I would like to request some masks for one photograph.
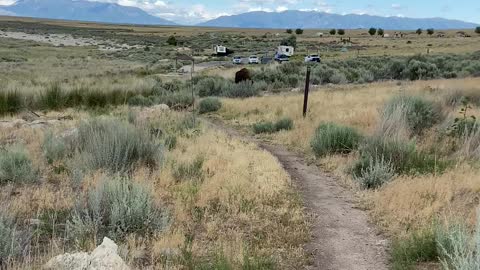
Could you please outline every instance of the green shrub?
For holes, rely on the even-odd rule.
[[[441,108],[432,102],[416,96],[397,96],[390,100],[386,105],[383,113],[383,117],[389,117],[393,114],[399,111],[403,113],[409,127],[412,132],[419,135],[422,131],[431,127],[442,119],[442,115]]]
[[[225,88],[226,88],[233,83],[221,77],[207,77],[202,79],[201,79],[196,83],[195,88],[198,92],[200,97],[213,96],[220,96]]]
[[[174,164],[173,175],[173,177],[177,182],[187,180],[203,180],[203,171],[202,169],[204,161],[204,157],[198,156],[191,162],[186,163]]]
[[[49,132],[45,134],[45,135],[42,146],[42,151],[44,156],[49,164],[51,164],[56,161],[63,159],[65,156],[67,151],[67,147],[65,142],[61,139],[54,136],[53,133]]]
[[[84,92],[83,101],[85,106],[89,108],[105,108],[108,104],[108,99],[107,94],[101,91],[89,91],[85,93]]]
[[[430,173],[437,172],[441,172],[447,167],[448,163],[442,160],[438,160],[434,157],[418,151],[417,152],[415,143],[413,141],[391,140],[393,139],[376,136],[371,138],[366,139],[360,147],[360,151],[361,159],[354,167],[352,172],[355,177],[362,177],[362,172],[369,169],[367,168],[371,165],[369,160],[384,160],[390,163],[395,173],[400,174]]]
[[[17,145],[9,146],[5,150],[0,149],[0,184],[9,183],[7,182],[18,183],[28,183],[36,181],[36,173],[34,169],[28,153],[23,146]]]
[[[439,71],[436,65],[432,63],[429,63],[416,60],[411,60],[406,67],[405,72],[405,73],[410,80],[415,80],[430,79],[438,77],[439,73]]]
[[[322,123],[317,129],[311,141],[311,146],[315,155],[318,157],[321,157],[330,154],[334,154],[339,153],[343,154],[348,153],[356,149],[361,141],[362,137],[355,129],[348,127],[337,125],[333,123]]]
[[[4,92],[0,92],[0,115],[19,112],[22,108],[23,106],[22,101],[22,97],[20,93],[16,91],[8,91]]]
[[[12,219],[5,214],[0,212],[0,265],[5,265],[12,259],[16,256],[20,254],[21,250],[20,242],[18,238],[18,233],[15,228],[15,225]]]
[[[274,127],[275,131],[285,130],[289,130],[293,129],[293,120],[289,118],[283,118],[274,123]]]
[[[253,130],[255,134],[268,133],[274,133],[275,131],[275,127],[274,123],[270,122],[261,122],[253,125]]]
[[[161,95],[157,96],[152,96],[153,103],[158,104],[165,104],[169,106],[170,108],[175,109],[184,109],[189,107],[193,105],[193,100],[192,93],[186,90],[181,90],[183,91],[171,92],[166,92]]]
[[[268,85],[265,81],[261,80],[262,81],[255,81],[253,85],[254,89],[255,92],[260,93],[262,91],[267,91],[268,89]]]
[[[50,86],[42,93],[40,98],[40,102],[42,109],[57,110],[62,108],[66,105],[65,104],[66,99],[61,88],[60,89],[60,84],[56,83],[55,83]]]
[[[87,169],[92,170],[102,169],[114,172],[126,172],[130,171],[137,165],[144,165],[150,167],[154,167],[159,163],[161,153],[160,146],[153,142],[151,137],[145,132],[128,123],[113,119],[95,119],[88,122],[82,123],[78,129],[78,136],[74,143],[74,148],[78,151],[77,158],[78,162]]]
[[[90,91],[88,89],[80,88],[79,89],[75,89],[67,92],[63,95],[65,95],[65,107],[79,107],[83,105],[84,101],[84,94],[88,91]]]
[[[201,102],[199,104],[199,113],[202,114],[210,112],[214,112],[219,110],[220,109],[222,105],[219,99],[217,98],[208,98],[201,100]]]
[[[329,79],[331,83],[336,84],[344,84],[348,82],[348,81],[344,73],[340,71],[335,71],[330,77]]]
[[[237,84],[232,84],[228,87],[225,89],[224,94],[225,96],[233,98],[245,98],[255,96],[259,94],[259,89],[257,89],[251,81],[244,81]]]
[[[96,188],[88,191],[85,200],[78,204],[67,224],[68,234],[80,247],[92,240],[99,240],[106,236],[119,240],[132,233],[145,237],[150,234],[162,229],[166,226],[165,214],[155,205],[153,197],[148,188],[125,177],[115,177],[111,178],[107,178]]]
[[[255,134],[268,133],[272,133],[277,132],[283,130],[289,130],[293,129],[293,120],[289,118],[284,118],[280,119],[274,123],[269,121],[264,121],[257,123],[252,126]]]
[[[153,104],[152,100],[148,98],[141,95],[137,95],[128,99],[128,105],[133,106],[140,106],[145,107],[152,106]]]
[[[436,261],[438,257],[436,239],[434,231],[425,229],[426,230],[417,231],[412,233],[406,237],[398,238],[393,241],[391,250],[392,264],[392,269],[397,270],[413,270],[416,263],[423,262]]]
[[[165,138],[165,143],[164,143],[166,148],[170,151],[174,149],[176,149],[175,148],[177,144],[177,137],[174,135],[170,135]]]
[[[354,177],[360,184],[362,188],[369,189],[373,189],[381,187],[384,184],[390,181],[395,175],[394,169],[391,163],[383,158],[381,159],[375,159],[377,160],[372,159],[361,161],[367,163],[361,165],[362,168],[358,176]]]

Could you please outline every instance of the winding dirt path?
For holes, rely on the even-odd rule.
[[[306,269],[335,270],[384,270],[388,269],[387,265],[386,242],[376,231],[373,225],[369,224],[367,214],[355,206],[353,194],[341,186],[331,177],[323,173],[314,165],[310,165],[300,156],[287,150],[285,147],[264,142],[247,135],[243,135],[234,129],[226,126],[219,121],[207,120],[213,127],[224,131],[228,134],[248,142],[253,142],[276,157],[291,177],[301,194],[307,211],[312,217],[312,240],[306,247],[313,257],[313,264]]]

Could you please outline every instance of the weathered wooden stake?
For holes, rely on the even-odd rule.
[[[308,105],[309,86],[310,84],[310,66],[307,66],[306,81],[304,95],[303,113],[303,117],[305,118],[307,113]]]

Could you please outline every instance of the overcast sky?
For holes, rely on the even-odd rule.
[[[92,0],[90,1],[112,2],[127,6],[135,6],[143,9],[151,14],[183,24],[193,24],[215,18],[224,15],[231,15],[245,12],[262,10],[267,11],[283,11],[288,9],[303,10],[314,10],[342,14],[354,13],[387,16],[401,16],[418,18],[439,17],[462,20],[471,22],[480,23],[480,0],[399,0],[395,1],[387,0],[276,0],[156,0]],[[16,0],[0,0],[0,4],[10,4]]]

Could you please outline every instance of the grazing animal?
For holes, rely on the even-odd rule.
[[[236,71],[235,78],[235,83],[237,84],[244,81],[251,80],[251,78],[250,71],[248,69],[244,68],[237,72]]]

